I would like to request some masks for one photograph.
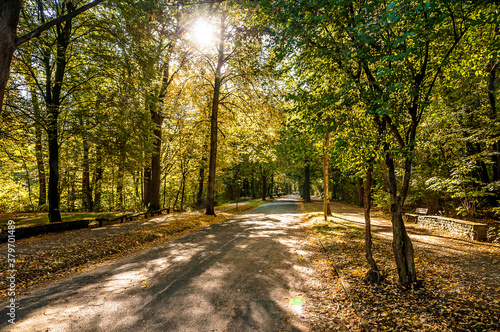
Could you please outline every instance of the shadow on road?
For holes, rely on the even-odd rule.
[[[285,199],[266,204],[229,222],[217,224],[160,246],[107,265],[98,269],[55,284],[18,301],[16,326],[9,326],[2,320],[1,330],[24,331],[120,331],[126,330],[143,331],[256,331],[307,331],[300,319],[302,308],[289,304],[293,297],[300,292],[301,282],[295,267],[298,263],[292,250],[302,234],[296,201]],[[6,317],[6,309],[0,315]]]

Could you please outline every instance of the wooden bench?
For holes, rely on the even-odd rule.
[[[428,211],[428,209],[426,208],[418,208],[415,210],[415,214],[406,213],[406,222],[410,222],[411,221],[415,223],[417,222],[419,214],[420,215],[427,215]]]

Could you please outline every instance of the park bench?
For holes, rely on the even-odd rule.
[[[427,215],[428,211],[428,209],[426,208],[417,208],[414,214],[407,213],[406,216],[406,221],[409,222],[411,221],[415,223],[417,222],[419,214],[420,215]]]

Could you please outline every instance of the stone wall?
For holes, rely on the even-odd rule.
[[[488,225],[484,224],[477,223],[456,219],[446,217],[436,216],[419,215],[416,222],[421,225],[434,229],[443,230],[457,234],[469,236],[473,240],[482,241],[486,241],[487,235]]]

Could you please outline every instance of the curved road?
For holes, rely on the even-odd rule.
[[[6,310],[0,311],[0,330],[5,331],[223,331],[308,331],[301,318],[303,305],[300,270],[301,261],[296,250],[298,242],[306,237],[301,222],[297,199],[293,196],[288,196],[259,207],[230,221],[214,225],[148,250],[140,252],[118,261],[102,266],[97,269],[57,283],[48,288],[36,292],[18,301],[16,325],[7,324]]]

